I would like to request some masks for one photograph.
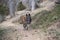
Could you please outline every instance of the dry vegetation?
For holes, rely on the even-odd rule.
[[[41,34],[43,34],[43,37],[40,37],[44,39],[42,40],[60,40],[60,30],[59,32],[60,28],[60,4],[56,4],[56,6],[54,10],[53,11],[49,11],[49,12],[44,10],[44,11],[41,12],[37,14],[33,17],[33,23],[29,26],[34,29],[39,29],[43,31],[41,32],[45,32]],[[34,20],[35,20],[35,21],[34,22]]]
[[[36,28],[36,27],[39,28],[40,27],[41,28],[45,28],[46,26],[46,28],[53,23],[59,20],[60,18],[60,4],[56,5],[55,9],[51,11],[49,11],[49,12],[45,10],[35,15],[32,19],[33,23],[32,22],[31,27]]]

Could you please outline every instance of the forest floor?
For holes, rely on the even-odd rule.
[[[6,20],[6,21],[2,22],[0,25],[2,29],[6,29],[4,30],[5,34],[3,34],[4,36],[2,37],[2,40],[56,40],[51,38],[51,35],[53,35],[53,34],[49,35],[49,32],[44,32],[44,31],[42,31],[41,29],[29,29],[29,30],[24,30],[23,25],[22,24],[18,24],[18,23],[12,23],[14,20],[17,20],[21,15],[24,15],[26,11],[19,11],[19,12],[18,11],[15,17]],[[47,6],[43,8],[39,8],[37,10],[34,10],[33,12],[27,11],[30,12],[33,17],[36,13],[38,13],[44,10],[48,10],[50,6],[52,5],[52,3],[50,3],[51,5]],[[51,25],[51,27],[47,29],[49,31],[50,29],[53,29],[57,27],[54,27],[54,26],[56,26],[60,24],[60,22],[55,23],[53,25]],[[54,27],[54,28],[53,28]],[[59,29],[58,29],[59,30]],[[54,35],[55,36],[55,35]],[[53,37],[53,36],[52,36]],[[57,38],[57,37],[56,38]]]

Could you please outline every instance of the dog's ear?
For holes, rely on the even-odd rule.
[[[29,15],[30,17],[30,14]]]

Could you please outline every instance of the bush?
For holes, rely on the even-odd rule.
[[[22,3],[21,1],[18,6],[18,10],[22,10],[26,8]]]
[[[4,21],[5,16],[8,14],[8,9],[5,5],[1,4],[0,5],[0,22]]]
[[[0,14],[3,15],[9,14],[8,13],[8,8],[5,6],[1,4],[0,5]]]

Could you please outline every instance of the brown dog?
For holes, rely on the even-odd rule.
[[[23,24],[24,29],[27,29],[27,24],[26,19],[26,15],[22,15],[20,18],[20,24]]]
[[[26,22],[26,16],[24,15],[23,14],[20,18],[20,24],[22,24]]]

